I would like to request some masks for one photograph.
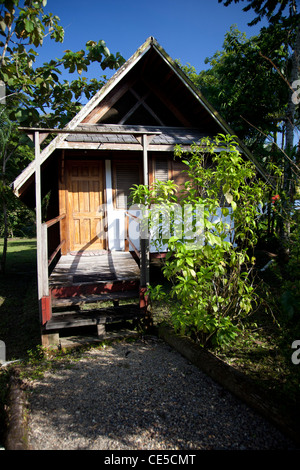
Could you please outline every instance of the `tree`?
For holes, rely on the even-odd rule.
[[[262,29],[286,36],[282,44],[286,50],[286,63],[283,74],[280,65],[267,56],[262,56],[265,60],[269,61],[285,83],[288,90],[288,98],[286,104],[286,110],[284,124],[285,143],[283,185],[283,203],[282,207],[287,216],[284,224],[282,219],[280,231],[282,243],[282,247],[288,255],[288,240],[290,229],[290,214],[294,200],[295,192],[295,182],[293,176],[293,163],[296,164],[296,151],[294,144],[295,127],[299,121],[299,101],[295,96],[295,88],[299,90],[300,80],[300,13],[297,8],[297,0],[248,0],[248,5],[242,9],[247,12],[253,10],[257,15],[248,25],[256,24],[265,16],[269,22],[269,27]],[[233,2],[237,3],[245,1],[244,0],[217,0],[227,6]],[[299,179],[299,173],[295,176]]]
[[[225,35],[222,51],[218,51],[210,58],[205,59],[210,64],[210,68],[197,74],[192,67],[183,67],[197,87],[201,90],[207,98],[218,110],[239,137],[243,139],[251,150],[255,150],[257,146],[265,141],[265,134],[272,135],[276,140],[276,134],[282,130],[282,122],[285,112],[285,108],[288,97],[288,89],[279,75],[261,55],[267,55],[276,60],[280,67],[284,67],[286,60],[286,54],[282,44],[283,38],[279,38],[278,35],[264,31],[259,35],[247,39],[245,33],[240,32],[234,24]],[[259,159],[261,157],[257,151]]]
[[[76,51],[66,50],[63,58],[47,61],[40,67],[34,67],[38,49],[42,47],[45,37],[49,35],[51,39],[57,42],[63,42],[64,36],[64,30],[59,24],[59,18],[51,13],[44,13],[47,0],[25,0],[23,4],[18,0],[2,0],[0,10],[0,24],[2,40],[0,44],[2,48],[0,66],[0,77],[6,85],[8,94],[12,94],[18,105],[10,114],[11,119],[29,125],[33,125],[39,122],[47,127],[64,126],[77,113],[81,106],[80,100],[81,96],[88,99],[105,83],[105,78],[88,80],[81,76],[92,62],[98,62],[102,70],[117,68],[125,61],[118,52],[115,56],[111,54],[104,41],[87,41],[85,50]],[[59,76],[63,66],[71,75],[76,73],[77,77],[69,81],[60,81]]]
[[[1,121],[0,126],[0,159],[1,203],[4,215],[3,220],[4,227],[1,231],[4,235],[4,253],[6,249],[8,233],[7,220],[7,213],[11,194],[9,184],[14,178],[28,163],[28,159],[33,158],[33,152],[27,151],[25,159],[21,144],[24,144],[14,129],[19,124],[27,126],[52,127],[64,127],[74,116],[82,106],[81,99],[88,99],[101,88],[106,81],[106,77],[88,81],[82,74],[92,62],[97,62],[102,70],[117,68],[125,61],[119,53],[112,55],[103,40],[93,41],[88,41],[84,50],[74,52],[68,49],[61,59],[50,60],[39,67],[35,67],[36,58],[46,36],[50,36],[51,41],[63,42],[64,36],[64,30],[59,24],[59,17],[50,13],[45,13],[46,0],[0,0],[0,79],[6,88],[6,103],[0,102]],[[62,67],[70,73],[71,80],[60,80]],[[2,258],[2,271],[5,265],[5,252]]]

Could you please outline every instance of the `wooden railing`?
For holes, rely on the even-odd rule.
[[[48,245],[48,228],[59,222],[65,218],[66,216],[66,214],[61,214],[61,215],[54,218],[44,223],[43,226],[47,226],[44,229],[44,233],[47,239],[47,247]],[[48,261],[48,266],[49,266],[61,248],[66,242],[66,241],[67,240],[63,239],[53,252],[49,258]]]
[[[57,223],[58,223],[66,217],[66,213],[56,217],[46,222],[42,223],[41,230],[41,257],[42,271],[39,283],[42,282],[42,296],[49,296],[49,292],[48,275],[49,277],[48,270],[49,266],[59,251],[66,241],[62,240],[50,256],[50,258],[48,254],[48,228],[52,226]]]
[[[129,218],[135,219],[139,223],[140,218],[132,214],[127,211],[125,211],[125,216],[129,217],[128,218],[128,221],[126,218],[125,221],[125,228],[126,238],[129,243],[132,247],[134,251],[140,260],[141,255],[140,251],[134,244],[130,238],[129,235]]]

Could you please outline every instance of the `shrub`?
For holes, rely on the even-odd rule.
[[[171,290],[166,294],[160,286],[150,287],[149,291],[152,298],[158,299],[167,298],[173,325],[176,331],[190,335],[203,346],[221,346],[230,342],[237,336],[242,320],[255,310],[258,300],[252,274],[255,261],[251,251],[256,241],[256,222],[264,194],[264,183],[256,178],[256,169],[250,161],[244,161],[233,137],[220,134],[213,140],[205,138],[188,153],[177,147],[175,154],[185,163],[188,179],[183,190],[175,195],[174,182],[158,182],[149,188],[138,185],[132,192],[133,202],[150,206],[159,203],[171,213],[175,200],[183,209],[189,206],[193,232],[197,239],[195,244],[195,237],[191,240],[191,222],[187,235],[182,218],[182,235],[178,237],[178,222],[175,216],[169,218],[173,222],[169,239],[164,238],[163,229],[158,245],[167,243],[168,247],[163,273],[171,283]],[[157,219],[153,220],[153,210],[148,215],[150,227],[157,223]],[[202,231],[202,238],[198,236],[200,227]],[[201,222],[199,218],[199,207],[201,207]]]

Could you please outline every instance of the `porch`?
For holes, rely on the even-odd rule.
[[[146,294],[148,279],[148,264],[149,256],[146,243],[141,241],[139,250],[131,244],[135,251],[93,250],[84,250],[76,252],[70,252],[66,255],[60,255],[61,243],[52,254],[49,254],[48,237],[48,229],[55,224],[62,224],[65,216],[60,216],[42,224],[42,232],[41,243],[43,248],[41,252],[45,254],[42,261],[41,280],[40,286],[44,286],[44,290],[41,294],[41,314],[42,342],[44,346],[58,344],[65,331],[71,329],[76,334],[78,328],[94,326],[98,338],[105,338],[107,333],[106,326],[116,324],[117,329],[121,324],[129,324],[131,328],[147,318],[147,298]],[[58,262],[55,255],[59,255]]]

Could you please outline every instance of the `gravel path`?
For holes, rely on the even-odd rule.
[[[214,449],[233,450],[272,450],[291,449],[295,446],[274,427],[199,370],[161,340],[154,338],[143,341],[116,343],[103,349],[92,349],[84,354],[79,361],[64,366],[53,372],[48,372],[41,381],[34,381],[31,386],[33,392],[29,394],[29,444],[32,450],[208,450]]]

